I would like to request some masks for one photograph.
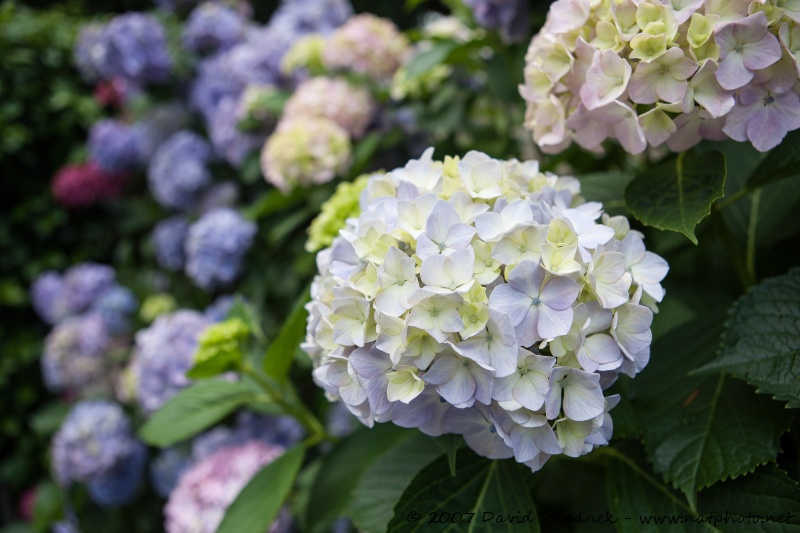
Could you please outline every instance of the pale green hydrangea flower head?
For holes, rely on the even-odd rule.
[[[338,185],[336,190],[330,199],[323,204],[320,214],[313,220],[308,230],[309,238],[305,246],[306,250],[310,252],[316,252],[331,245],[334,239],[339,234],[339,230],[345,227],[347,219],[360,215],[359,198],[360,194],[366,187],[371,175],[362,175],[352,182],[344,182]]]

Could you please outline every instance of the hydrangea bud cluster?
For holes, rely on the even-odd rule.
[[[427,434],[459,433],[477,453],[492,458],[514,457],[536,471],[551,454],[578,456],[608,442],[613,427],[608,412],[619,398],[602,394],[620,372],[633,376],[648,363],[653,305],[664,297],[660,283],[669,268],[663,259],[645,250],[642,233],[631,230],[625,217],[605,217],[601,203],[583,201],[578,180],[540,172],[536,162],[498,161],[478,152],[436,163],[429,148],[421,158],[382,176],[373,176],[361,196],[361,215],[351,218],[330,247],[317,254],[319,274],[313,282],[305,349],[315,363],[314,378],[333,400],[341,400],[366,425],[389,420],[402,427],[417,427]]]
[[[350,164],[351,144],[347,132],[330,120],[321,118],[307,119],[281,122],[263,146],[261,154],[261,165],[262,173],[267,181],[287,193],[294,187],[325,183],[331,180],[338,173],[344,172]]]
[[[81,402],[74,406],[54,438],[52,446],[52,460],[57,479],[63,486],[75,482],[88,483],[90,497],[99,505],[110,506],[121,505],[131,500],[142,478],[146,456],[146,447],[135,438],[129,420],[119,405],[110,402],[93,400]]]
[[[88,141],[88,151],[90,159],[97,162],[103,169],[110,172],[135,170],[141,164],[142,158],[142,151],[139,140],[140,137],[135,126],[113,119],[104,119],[94,124],[90,130]]]
[[[220,52],[229,49],[239,43],[244,38],[248,23],[247,19],[240,13],[231,7],[214,2],[204,2],[194,9],[187,20],[182,35],[182,41],[185,48],[194,52],[203,54]]]
[[[190,310],[181,310],[158,316],[150,327],[139,331],[135,336],[136,348],[131,367],[137,391],[136,398],[139,406],[146,413],[152,413],[157,410],[182,389],[190,384],[190,380],[184,375],[192,367],[200,333],[213,322],[199,312]]]
[[[109,172],[101,168],[95,161],[84,164],[64,166],[54,177],[51,186],[52,193],[58,203],[67,208],[74,209],[87,207],[99,201],[117,198],[121,193],[127,178],[125,174]]]
[[[301,84],[287,102],[283,111],[282,119],[286,121],[301,120],[308,118],[324,118],[332,121],[347,132],[353,140],[363,136],[373,117],[376,109],[376,105],[368,90],[352,85],[342,78],[315,77]]]
[[[160,22],[152,16],[140,13],[131,12],[114,17],[109,23],[103,26],[92,25],[82,31],[78,39],[74,50],[75,62],[87,80],[120,78],[136,85],[164,82],[171,74],[172,63],[167,44],[166,34]]]
[[[151,192],[156,200],[165,207],[182,210],[190,209],[196,205],[202,193],[210,184],[212,179],[208,164],[212,159],[213,150],[206,140],[191,131],[183,130],[171,136],[155,153],[148,169],[148,181]]]
[[[524,38],[530,26],[528,18],[529,12],[529,3],[524,0],[465,0],[465,4],[471,9],[476,22],[482,27],[499,30],[504,42],[517,42]]]
[[[245,219],[234,209],[221,206],[202,215],[189,229],[185,247],[186,255],[186,274],[200,287],[210,290],[230,284],[240,274],[242,260],[252,244],[258,226],[253,222]]]
[[[587,150],[598,150],[605,138],[617,139],[626,151],[635,154],[664,143],[673,151],[684,151],[704,139],[748,141],[761,152],[778,145],[787,132],[800,128],[800,87],[798,80],[800,33],[795,24],[800,21],[800,10],[790,2],[703,0],[680,1],[630,0],[611,1],[560,0],[552,4],[545,26],[531,42],[526,58],[525,83],[519,90],[527,102],[526,126],[543,152],[560,152],[574,141]]]
[[[283,453],[283,448],[257,441],[253,441],[241,445],[222,448],[199,462],[183,473],[175,490],[171,493],[164,512],[166,517],[165,528],[168,533],[214,533],[221,522],[227,509],[241,490],[262,467],[272,462]],[[281,515],[269,528],[270,533],[286,532],[290,526],[287,516]]]
[[[341,70],[364,75],[376,81],[388,81],[394,73],[405,61],[410,52],[410,46],[407,39],[390,20],[363,13],[351,18],[328,38],[322,56],[324,65],[330,70]]]

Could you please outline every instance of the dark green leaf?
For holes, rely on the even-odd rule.
[[[399,441],[379,457],[366,469],[354,491],[347,512],[359,530],[369,533],[383,533],[393,515],[393,510],[407,486],[421,469],[441,454],[439,447],[428,437],[418,431]]]
[[[424,74],[445,62],[450,55],[459,45],[452,41],[444,41],[436,43],[430,48],[418,54],[410,60],[406,68],[406,74],[410,79]]]
[[[699,154],[682,153],[666,162],[641,174],[628,184],[625,193],[626,206],[632,214],[646,225],[665,230],[680,232],[687,236],[693,243],[698,244],[694,232],[697,224],[710,213],[710,209],[715,200],[722,197],[726,173],[724,156],[718,152],[707,152]]]
[[[633,459],[622,452],[608,450],[614,454],[606,469],[606,484],[609,509],[617,520],[615,526],[620,533],[643,533],[667,531],[676,533],[689,532],[704,532],[709,533],[719,531],[707,523],[693,522],[701,517],[692,511],[681,497],[666,486],[650,471],[647,465]]]
[[[526,483],[525,476],[530,476],[530,470],[512,460],[492,461],[478,456],[466,447],[458,453],[458,474],[454,477],[450,475],[448,460],[444,455],[429,465],[416,476],[401,497],[387,531],[391,533],[425,531],[474,532],[495,532],[499,531],[516,532],[539,532],[540,528],[534,503],[525,487]],[[430,513],[434,513],[444,523],[428,523]]]
[[[270,344],[264,357],[263,366],[264,370],[268,375],[281,382],[285,380],[297,350],[305,336],[306,328],[307,312],[304,306],[310,300],[310,292],[306,289],[294,305],[292,310],[275,339]]]
[[[361,175],[366,167],[372,159],[382,143],[384,134],[382,133],[373,132],[368,135],[355,144],[352,162],[350,169],[350,174],[354,177]]]
[[[757,392],[773,395],[775,399],[788,402],[787,406],[793,408],[800,407],[800,269],[793,269],[786,275],[772,278],[753,288],[736,302],[727,321],[718,357],[697,371],[702,372],[727,372],[758,387]]]
[[[696,491],[719,481],[751,471],[757,466],[775,460],[779,450],[779,438],[788,427],[791,419],[781,405],[755,393],[750,386],[723,375],[691,377],[686,374],[712,360],[720,338],[721,324],[697,319],[687,325],[677,327],[654,343],[650,364],[631,384],[629,390],[633,398],[633,405],[643,429],[645,447],[656,472],[686,494],[690,503],[694,506]]]
[[[263,468],[250,480],[227,510],[216,533],[264,533],[278,515],[293,486],[303,461],[305,450],[302,446],[296,446],[285,453]]]
[[[240,406],[255,399],[258,394],[256,390],[244,383],[214,380],[198,382],[182,390],[150,418],[139,431],[140,438],[152,445],[162,447],[177,443],[192,436],[217,422]]]
[[[252,220],[256,220],[286,209],[299,203],[307,197],[308,191],[302,188],[295,188],[288,196],[277,189],[272,189],[263,194],[251,205],[245,211],[245,217]]]
[[[62,403],[52,403],[47,405],[35,413],[29,422],[31,427],[39,436],[48,436],[56,432],[66,417],[70,409],[70,406]]]
[[[800,131],[796,130],[787,134],[779,146],[770,151],[753,173],[746,185],[749,190],[753,190],[789,177],[800,175]]]
[[[625,204],[624,196],[626,186],[634,179],[631,173],[620,171],[614,172],[600,172],[587,174],[578,176],[581,184],[581,195],[589,201],[593,201],[602,202],[605,211],[613,215],[624,214]]]
[[[698,500],[700,510],[704,513],[713,513],[717,518],[719,528],[726,532],[741,533],[759,532],[766,533],[800,533],[800,487],[782,471],[772,464],[756,469],[753,473],[715,485],[700,493]],[[754,520],[754,516],[771,517],[770,521]]]
[[[458,449],[463,445],[463,439],[460,435],[454,434],[445,434],[435,439],[436,443],[447,456],[450,470],[452,476],[456,476],[456,457]]]
[[[306,520],[310,532],[329,531],[330,522],[343,515],[352,497],[353,492],[365,470],[383,453],[394,444],[407,438],[417,431],[405,430],[389,423],[376,425],[373,429],[361,429],[338,444],[326,458],[311,490]]]

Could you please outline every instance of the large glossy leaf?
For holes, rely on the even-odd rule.
[[[228,509],[216,533],[264,533],[279,514],[282,507],[293,486],[303,461],[305,449],[301,446],[296,446],[282,455],[259,471],[242,490]]]
[[[715,200],[722,197],[726,173],[724,156],[718,152],[708,152],[697,154],[681,153],[676,157],[642,173],[629,183],[625,191],[625,202],[628,209],[634,216],[648,226],[682,233],[697,245],[697,241],[694,231],[697,224],[710,213],[710,209]]]
[[[406,430],[392,424],[378,424],[372,429],[362,429],[340,442],[326,458],[312,486],[308,504],[306,520],[308,532],[330,531],[330,522],[344,515],[363,473],[388,449],[418,432],[414,430]]]
[[[654,343],[650,365],[631,383],[630,389],[638,419],[642,424],[645,447],[656,472],[686,494],[691,506],[695,501],[696,491],[721,480],[750,472],[757,466],[775,460],[779,450],[778,438],[789,427],[790,417],[780,404],[758,394],[747,384],[724,375],[688,376],[689,372],[709,362],[714,356],[721,335],[721,324],[698,320],[674,329]]]
[[[359,531],[370,533],[383,533],[392,517],[394,508],[408,485],[421,469],[442,454],[441,450],[434,440],[418,431],[401,440],[378,457],[363,473],[349,503],[347,513]]]
[[[619,533],[657,533],[663,531],[678,533],[688,532],[697,533],[713,533],[719,530],[708,524],[699,522],[699,515],[691,510],[683,498],[662,483],[658,476],[652,473],[646,464],[626,452],[618,452],[608,450],[614,453],[606,468],[606,486],[609,509],[617,521],[615,525]]]
[[[257,398],[258,392],[250,386],[244,383],[214,380],[216,381],[201,381],[182,390],[150,418],[139,431],[140,438],[152,445],[162,447],[177,443],[192,436],[217,422],[240,406]]]
[[[450,473],[448,460],[444,455],[433,462],[417,475],[406,490],[395,508],[395,513],[387,529],[388,533],[400,533],[422,531],[429,532],[540,532],[539,522],[534,503],[525,487],[526,483],[525,476],[530,476],[530,471],[512,460],[492,461],[478,456],[469,449],[462,449],[458,455],[458,472],[454,478]]]
[[[700,511],[704,513],[713,514],[717,520],[718,527],[727,533],[796,533],[800,532],[800,486],[774,465],[768,465],[757,469],[753,473],[715,485],[700,494],[698,500]]]
[[[732,309],[726,325],[718,358],[698,370],[701,372],[727,372],[741,378],[758,387],[757,392],[773,395],[775,399],[788,402],[788,407],[800,408],[800,269],[793,269],[788,274],[770,279],[752,289],[738,300]]]
[[[284,381],[289,371],[296,352],[305,336],[307,313],[304,307],[310,297],[307,289],[295,304],[295,305],[276,337],[270,344],[265,355],[263,363],[264,371],[270,376],[279,381]]]

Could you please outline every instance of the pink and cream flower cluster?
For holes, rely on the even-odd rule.
[[[673,151],[687,150],[703,139],[749,141],[761,152],[777,146],[787,133],[800,127],[800,26],[800,0],[559,0],[553,3],[544,26],[531,42],[526,58],[525,83],[519,91],[527,103],[526,124],[538,146],[546,153],[560,152],[574,141],[587,150],[598,150],[607,138],[616,139],[628,153],[638,154],[650,146],[666,145]]]

